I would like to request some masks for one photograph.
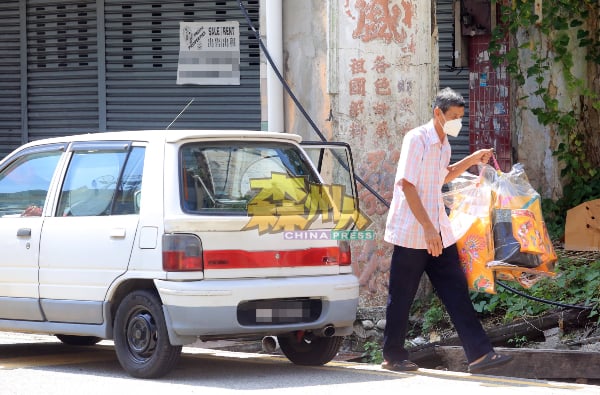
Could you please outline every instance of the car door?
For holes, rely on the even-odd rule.
[[[121,142],[105,143],[78,143],[71,146],[68,153],[70,157],[53,216],[46,218],[40,244],[39,283],[41,306],[48,321],[70,322],[98,324],[103,322],[103,303],[109,286],[127,270],[139,219],[139,199],[145,148]]]
[[[325,190],[329,192],[331,201],[333,203],[334,219],[336,229],[366,229],[371,221],[360,212],[351,151],[349,144],[341,142],[325,142],[303,141],[301,145],[320,174],[326,186]]]
[[[40,234],[44,219],[42,214],[46,212],[48,192],[65,146],[56,144],[31,148],[6,159],[0,171],[0,252],[0,319],[10,319],[34,321],[43,320],[38,299],[38,263]]]

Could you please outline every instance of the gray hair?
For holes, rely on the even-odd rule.
[[[463,97],[458,93],[452,89],[447,87],[438,92],[435,98],[434,107],[438,107],[444,114],[451,106],[461,107],[465,107],[465,101]]]

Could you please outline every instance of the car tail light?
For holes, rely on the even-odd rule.
[[[165,234],[162,239],[163,257],[163,269],[166,271],[203,271],[202,247],[201,241],[197,236],[189,234]]]
[[[340,241],[339,244],[339,257],[338,261],[340,266],[346,266],[351,265],[351,251],[349,243],[346,241]]]

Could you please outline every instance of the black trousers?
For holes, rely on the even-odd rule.
[[[409,355],[404,346],[408,325],[409,314],[423,271],[427,274],[438,296],[446,308],[463,346],[468,362],[472,362],[492,350],[492,346],[477,316],[469,296],[466,278],[460,266],[456,244],[443,249],[442,254],[437,257],[433,257],[424,249],[414,249],[397,246],[394,247],[391,263],[386,318],[386,326],[384,332],[383,357],[388,361],[399,361],[408,359]]]

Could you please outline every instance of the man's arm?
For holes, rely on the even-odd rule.
[[[476,151],[470,155],[455,163],[447,167],[448,173],[445,178],[444,183],[448,183],[460,175],[472,166],[479,164],[487,164],[493,153],[493,149],[481,149]]]
[[[438,231],[434,226],[425,209],[414,185],[404,179],[401,180],[404,195],[408,205],[413,214],[424,230],[425,241],[427,245],[428,253],[436,257],[441,254],[443,247],[441,237]]]

